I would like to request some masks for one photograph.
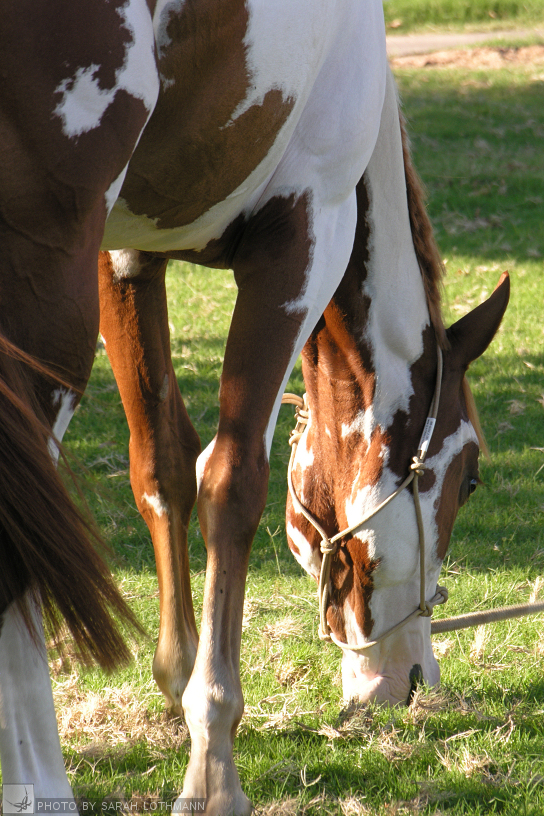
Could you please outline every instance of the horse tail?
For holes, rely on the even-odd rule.
[[[59,379],[38,362],[20,350],[0,334],[0,613],[11,603],[16,603],[30,632],[35,637],[31,603],[41,604],[47,633],[57,638],[64,619],[73,638],[78,657],[86,664],[95,661],[108,671],[132,657],[123,637],[122,629],[143,632],[135,617],[117,590],[105,561],[97,551],[103,545],[98,534],[72,501],[50,453],[51,431],[40,411],[30,380],[36,373]]]

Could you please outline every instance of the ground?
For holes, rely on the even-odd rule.
[[[422,54],[413,54],[405,56],[391,57],[390,62],[393,67],[452,66],[473,69],[481,67],[490,68],[504,68],[511,64],[523,64],[544,65],[544,44],[519,47],[490,47],[486,46],[469,49],[451,49]]]

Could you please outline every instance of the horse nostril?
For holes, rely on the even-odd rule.
[[[418,685],[423,682],[423,673],[422,668],[420,664],[414,664],[409,673],[410,689],[407,700],[407,705],[410,704]]]

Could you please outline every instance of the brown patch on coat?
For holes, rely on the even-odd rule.
[[[413,457],[417,452],[417,448],[428,416],[436,385],[437,363],[436,336],[432,327],[428,325],[423,334],[423,353],[410,367],[410,378],[414,392],[410,397],[408,411],[398,410],[386,432],[389,445],[389,452],[388,468],[398,477],[398,485],[407,477]],[[443,378],[437,422],[427,457],[428,459],[440,450],[444,437],[457,429],[459,420],[453,431],[442,433],[444,416],[450,417],[452,413],[448,399],[452,397],[444,391],[444,378]],[[419,488],[421,492],[431,489],[434,482],[434,474],[430,471],[426,471],[419,481]],[[391,446],[391,440],[395,440],[395,445]],[[448,411],[444,410],[444,405],[448,406]]]
[[[166,29],[171,41],[160,56],[159,68],[164,81],[155,110],[133,155],[121,193],[133,213],[155,219],[158,229],[171,229],[190,224],[238,188],[267,155],[294,107],[294,99],[284,97],[280,88],[271,88],[259,104],[254,104],[233,121],[232,116],[247,97],[253,80],[247,62],[245,39],[248,25],[248,11],[244,2],[233,0],[218,3],[214,0],[203,0],[197,4],[184,4],[179,13],[171,13]]]
[[[96,128],[70,138],[63,131],[63,120],[54,112],[62,98],[57,88],[63,83],[69,88],[79,69],[98,65],[94,75],[102,89],[113,87],[116,70],[123,65],[126,46],[132,39],[132,33],[122,25],[117,9],[125,4],[120,0],[100,4],[87,0],[75,4],[66,1],[56,5],[53,25],[50,3],[23,1],[3,8],[0,32],[0,95],[2,99],[2,115],[0,123],[0,144],[11,160],[0,164],[0,188],[2,192],[2,222],[10,234],[2,239],[4,265],[25,269],[33,267],[42,269],[44,279],[54,280],[57,267],[69,264],[88,247],[90,221],[94,219],[97,247],[104,227],[105,212],[104,195],[128,161],[147,116],[144,104],[123,90],[118,91]],[[31,249],[27,256],[26,240],[31,241]],[[97,249],[93,249],[95,268]],[[40,293],[39,301],[47,301]]]

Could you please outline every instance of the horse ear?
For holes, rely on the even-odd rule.
[[[497,286],[489,298],[450,327],[447,331],[447,336],[453,353],[459,360],[461,366],[465,369],[484,352],[491,342],[499,327],[509,301],[510,289],[510,281],[508,273],[504,271]]]

